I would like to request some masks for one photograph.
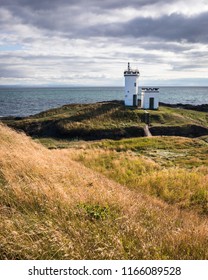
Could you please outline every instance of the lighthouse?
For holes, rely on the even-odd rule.
[[[127,70],[124,71],[125,83],[125,105],[128,106],[138,106],[138,84],[139,76],[140,74],[138,69],[133,69],[130,67],[130,63],[128,63],[128,67]]]

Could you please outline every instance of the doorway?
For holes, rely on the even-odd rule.
[[[138,104],[137,95],[135,93],[133,96],[133,106],[137,106]]]
[[[149,109],[152,109],[150,110],[154,109],[154,98],[150,98],[149,101]]]

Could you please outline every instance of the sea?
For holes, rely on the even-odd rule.
[[[83,104],[114,100],[124,100],[124,87],[0,87],[0,117],[11,116],[20,117],[33,115],[46,110],[59,107],[67,104],[78,103]],[[160,101],[165,103],[174,104],[178,103],[195,105],[208,104],[208,87],[160,87]],[[139,93],[141,93],[141,88],[139,88]]]

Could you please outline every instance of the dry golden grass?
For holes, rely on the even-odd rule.
[[[208,229],[206,217],[201,217],[192,212],[182,211],[173,205],[169,205],[163,201],[117,183],[71,159],[74,154],[67,150],[48,150],[30,139],[23,134],[19,134],[4,126],[0,125],[0,222],[0,259],[7,259],[208,259]]]
[[[127,150],[127,151],[118,152],[114,150],[93,148],[86,145],[86,147],[81,149],[78,147],[72,148],[68,151],[73,159],[82,163],[88,167],[103,174],[109,178],[131,189],[143,193],[159,198],[171,204],[174,204],[181,208],[194,209],[199,213],[208,214],[208,168],[205,164],[198,167],[189,168],[174,166],[171,162],[170,153],[172,158],[172,152],[167,149],[161,151],[166,155],[168,155],[169,167],[164,167],[164,162],[161,158],[161,164],[159,164],[159,160],[157,156],[156,163],[152,158],[136,153]],[[175,157],[171,160],[175,162]],[[190,158],[188,162],[190,163]]]

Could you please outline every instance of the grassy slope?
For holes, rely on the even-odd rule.
[[[142,136],[144,123],[144,110],[126,108],[121,101],[115,101],[90,104],[78,104],[66,105],[60,108],[54,109],[20,120],[15,120],[13,119],[5,121],[10,126],[24,130],[31,135],[44,136],[54,136],[62,138],[64,137],[84,139],[94,139],[100,135],[101,139],[108,138],[114,138],[118,135],[118,138],[137,136]],[[150,111],[150,118],[152,126],[180,126],[195,125],[202,126],[207,128],[207,122],[208,118],[206,112],[202,112],[161,106],[158,111]]]
[[[208,161],[207,156],[208,148],[208,144],[204,141],[200,139],[192,139],[180,137],[155,137],[153,138],[139,138],[125,139],[118,141],[107,140],[91,144],[82,145],[81,147],[77,146],[70,150],[72,155],[73,159],[83,163],[87,166],[122,184],[131,189],[159,198],[168,203],[176,205],[182,209],[195,209],[196,212],[203,214],[208,214],[208,179],[207,175],[208,169]]]
[[[83,123],[89,123],[93,126],[98,127],[111,127],[123,125],[124,126],[132,124],[133,125],[137,125],[142,122],[142,118],[145,110],[137,109],[133,109],[125,107],[122,102],[118,101],[111,101],[109,102],[104,102],[88,104],[78,104],[66,105],[59,108],[49,110],[33,116],[26,118],[26,121],[37,121],[42,122],[52,120],[64,120]],[[160,109],[155,111],[149,111],[151,115],[152,124],[163,124],[172,125],[192,123],[196,124],[207,125],[208,117],[206,112],[202,112],[190,110],[160,106]]]
[[[0,259],[7,259],[208,259],[208,236],[207,217],[192,210],[182,210],[174,201],[168,204],[162,196],[158,199],[154,194],[144,191],[145,186],[161,186],[160,181],[174,187],[179,183],[177,170],[167,171],[156,162],[144,155],[135,155],[140,149],[130,148],[135,146],[133,142],[129,144],[121,142],[120,152],[116,151],[113,142],[102,142],[98,148],[96,143],[91,146],[68,150],[49,150],[25,136],[0,125],[0,224]],[[192,178],[201,184],[202,188],[207,186],[207,168],[205,167],[198,172],[183,169],[180,179],[184,177],[183,184],[190,185],[189,190],[192,191]],[[132,173],[144,174],[150,173],[150,177],[144,175],[142,183],[143,189],[135,185],[130,186],[125,178],[125,174],[128,169]],[[109,179],[97,172],[88,168],[72,159],[80,160],[87,166],[90,160],[95,170],[97,165],[101,165],[101,172],[115,180]],[[115,182],[116,177],[119,173],[125,180],[120,184]],[[116,175],[111,176],[108,171],[112,168],[111,163],[115,168]],[[173,176],[171,185],[168,177],[163,174]],[[205,142],[197,144],[202,149]],[[192,145],[184,141],[184,147]],[[104,168],[100,162],[103,158]],[[135,170],[131,170],[130,166],[134,166]],[[181,189],[186,187],[180,184]],[[132,176],[137,181],[138,177]]]

